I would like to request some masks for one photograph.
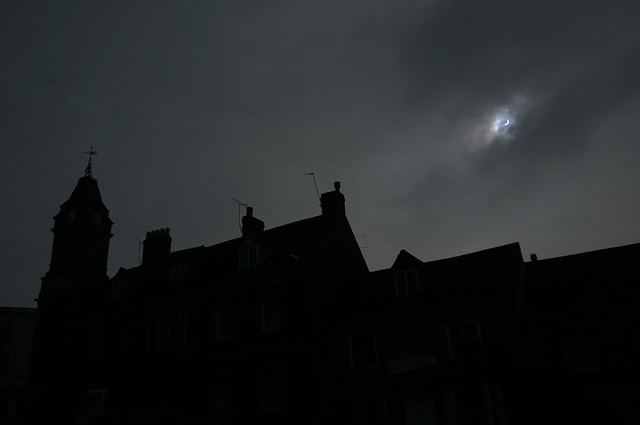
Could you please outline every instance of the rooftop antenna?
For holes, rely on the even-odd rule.
[[[308,173],[304,173],[304,175],[308,175],[312,176],[314,183],[316,191],[318,198],[318,200],[320,200],[320,196],[316,181],[314,172],[310,172]]]
[[[242,231],[241,220],[241,207],[248,207],[248,205],[247,204],[240,201],[235,198],[231,198],[238,204],[238,224],[240,231]]]
[[[85,170],[85,177],[92,177],[92,156],[97,155],[97,152],[93,150],[93,146],[92,144],[89,151],[85,151],[84,153],[89,155],[88,165],[87,166]]]

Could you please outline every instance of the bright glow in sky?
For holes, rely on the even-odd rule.
[[[493,123],[492,130],[495,135],[503,135],[507,133],[510,129],[514,128],[515,124],[516,124],[514,116],[507,110],[500,114],[495,118]]]
[[[151,230],[170,226],[175,250],[218,243],[239,236],[236,197],[256,207],[255,214],[270,228],[320,214],[313,182],[302,173],[315,171],[321,193],[332,189],[332,181],[342,180],[350,222],[371,270],[390,266],[402,248],[427,261],[520,241],[525,256],[534,251],[544,258],[640,241],[640,155],[638,110],[640,106],[640,47],[637,21],[640,1],[527,1],[401,0],[391,2],[297,1],[188,2],[189,7],[170,1],[144,2],[58,2],[37,0],[0,7],[0,28],[11,37],[0,37],[3,64],[0,68],[0,137],[4,147],[0,165],[0,205],[16,206],[2,209],[0,219],[6,224],[0,255],[0,305],[33,306],[52,253],[51,217],[69,196],[86,165],[85,151],[95,145],[94,172],[114,223],[108,273],[138,264],[138,240]]]
[[[527,106],[527,99],[523,96],[516,96],[509,102],[505,104],[496,106],[486,114],[480,117],[473,133],[472,148],[475,149],[485,148],[497,143],[504,143],[512,141],[516,135],[520,123],[525,117]]]

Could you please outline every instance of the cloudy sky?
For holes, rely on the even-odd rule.
[[[238,208],[232,197],[254,206],[256,215],[270,228],[320,213],[311,173],[315,171],[320,192],[331,190],[333,181],[340,180],[347,200],[347,214],[371,270],[390,266],[400,248],[428,261],[518,241],[525,256],[536,252],[541,259],[640,241],[640,117],[640,30],[637,24],[640,8],[638,1],[289,0],[178,1],[47,1],[4,1],[0,7],[0,135],[2,143],[0,190],[2,232],[0,280],[0,305],[32,306],[50,259],[52,217],[70,194],[86,165],[85,151],[95,146],[94,172],[114,223],[108,273],[138,264],[138,242],[148,230],[170,226],[174,249],[213,244],[238,236]]]

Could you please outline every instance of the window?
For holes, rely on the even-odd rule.
[[[479,324],[477,320],[465,320],[447,324],[447,333],[449,342],[450,358],[452,359],[474,357],[479,357],[482,353],[482,341]]]
[[[232,338],[233,334],[234,326],[234,315],[232,306],[229,305],[221,307],[216,310],[216,338],[219,340],[228,339]]]
[[[174,307],[174,308],[158,312],[151,315],[149,322],[149,336],[148,340],[150,349],[156,351],[166,350],[186,345],[186,311],[180,307]]]
[[[593,336],[587,332],[579,332],[565,337],[564,345],[568,368],[570,373],[577,373],[594,371],[598,369],[595,347]]]
[[[448,409],[449,422],[454,425],[489,425],[489,418],[485,403],[485,396],[482,385],[470,385],[468,386],[458,386],[450,389],[448,395]]]
[[[78,414],[78,423],[82,424],[89,423],[101,423],[104,416],[105,403],[108,395],[108,390],[104,389],[96,389],[92,390],[88,390],[84,397],[83,405]]]
[[[112,282],[112,300],[120,300],[126,298],[128,293],[129,285],[129,281],[126,279],[120,280]]]
[[[499,385],[485,384],[477,384],[475,385],[465,385],[452,387],[446,392],[447,410],[448,422],[453,425],[498,425],[504,423],[504,415],[501,389]]]
[[[404,399],[405,421],[406,425],[436,425],[435,415],[434,400],[426,396],[416,398]]]
[[[269,368],[260,372],[261,405],[263,409],[283,409],[285,402],[285,388],[284,377],[281,368]]]
[[[418,280],[418,275],[417,270],[408,270],[404,271],[401,271],[394,273],[395,291],[397,296],[406,296],[414,294],[420,292],[420,288]]]
[[[241,247],[239,251],[238,264],[239,269],[246,269],[254,267],[258,265],[260,261],[260,251],[259,246],[255,244],[252,244],[247,246]]]
[[[181,264],[175,265],[170,267],[170,281],[176,281],[183,280],[189,277],[190,268],[188,264]]]
[[[261,305],[261,314],[262,332],[272,332],[280,329],[281,310],[280,297],[276,293],[263,298]]]
[[[349,337],[349,345],[351,361],[351,367],[355,369],[366,368],[376,368],[378,363],[376,338],[374,333],[362,333],[364,334],[354,335]]]
[[[215,405],[215,423],[218,424],[224,425],[232,423],[233,410],[232,401],[232,394],[230,386],[223,384],[216,384]]]

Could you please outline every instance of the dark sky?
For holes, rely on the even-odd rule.
[[[32,306],[50,259],[52,217],[70,194],[86,165],[85,151],[95,146],[94,172],[114,223],[108,273],[138,264],[138,242],[148,230],[170,226],[174,250],[212,244],[239,236],[236,197],[254,207],[256,215],[270,228],[320,213],[312,179],[303,173],[315,171],[321,192],[330,190],[334,180],[340,180],[347,200],[347,214],[371,270],[389,266],[402,248],[427,261],[519,241],[526,256],[534,252],[541,258],[640,242],[640,118],[640,2],[632,1],[315,0],[265,1],[10,1],[0,4],[0,55],[1,217],[4,227],[1,248],[0,305]]]

